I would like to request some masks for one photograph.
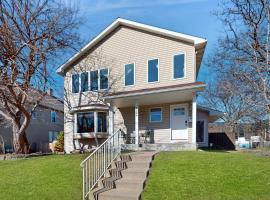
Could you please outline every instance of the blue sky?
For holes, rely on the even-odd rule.
[[[146,0],[66,0],[66,3],[78,7],[78,8],[83,19],[83,24],[79,31],[84,41],[88,42],[118,17],[127,19],[179,32],[202,37],[207,39],[208,43],[204,57],[204,61],[213,49],[222,30],[221,24],[217,21],[216,17],[210,13],[217,8],[218,3],[220,0]],[[206,81],[211,74],[204,64],[202,64],[198,80],[202,81]],[[60,88],[63,84],[63,80],[59,76],[57,79]],[[64,62],[66,58],[63,58],[60,63]]]

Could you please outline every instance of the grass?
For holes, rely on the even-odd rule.
[[[166,200],[237,200],[270,200],[270,157],[264,157],[249,153],[239,153],[235,152],[231,153],[219,152],[164,152],[157,155],[154,161],[152,171],[143,194],[143,200],[155,200],[159,199]]]
[[[54,199],[73,200],[82,200],[82,181],[81,170],[79,165],[85,156],[86,155],[54,155],[50,156],[34,158],[18,160],[0,161],[0,199],[7,200],[50,200]]]

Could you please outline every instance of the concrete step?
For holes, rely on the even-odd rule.
[[[146,162],[138,161],[135,161],[127,163],[127,167],[128,169],[131,168],[143,168],[141,169],[146,168],[152,167],[150,166],[151,164],[151,162],[147,162],[146,160]]]
[[[145,184],[145,180],[141,179],[133,179],[124,178],[120,179],[116,181],[115,182],[116,188],[132,188],[136,189],[140,190],[139,189],[143,190]]]
[[[131,168],[129,169],[123,170],[122,173],[122,177],[125,178],[131,179],[133,178],[137,179],[138,178],[145,179],[148,175],[148,170],[150,169],[141,169],[135,168]]]
[[[99,200],[138,200],[140,197],[142,190],[130,189],[121,189],[115,188],[117,189],[114,189],[104,192],[99,195]]]

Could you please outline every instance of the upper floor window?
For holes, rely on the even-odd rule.
[[[92,91],[98,90],[98,70],[94,70],[96,71],[92,71],[90,72],[90,76],[91,84],[90,82],[91,90]]]
[[[101,69],[100,72],[100,89],[107,89],[108,87],[108,69]]]
[[[173,62],[173,77],[174,79],[183,78],[185,75],[185,54],[177,54],[179,55],[174,55]]]
[[[81,74],[81,92],[84,92],[89,90],[88,81],[88,72],[84,72],[82,73]]]
[[[153,60],[148,60],[148,82],[155,82],[159,81],[159,60],[157,59],[151,59]]]
[[[150,110],[149,116],[150,118],[150,122],[161,122],[162,120],[162,109],[160,108],[153,108],[151,109]]]
[[[57,115],[55,111],[51,111],[51,116],[50,114],[51,119],[51,123],[55,123],[56,121],[56,119]]]
[[[125,86],[129,86],[134,85],[134,81],[135,77],[134,79],[135,73],[134,64],[126,64],[125,67]]]
[[[72,93],[78,93],[79,91],[79,74],[73,74],[72,77]]]

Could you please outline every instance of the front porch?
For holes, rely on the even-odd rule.
[[[169,150],[196,149],[197,145],[196,139],[197,105],[196,92],[200,91],[203,87],[194,87],[188,88],[159,89],[161,90],[154,89],[146,93],[144,90],[143,93],[137,92],[126,94],[118,94],[114,96],[105,97],[106,102],[110,103],[109,125],[110,135],[115,131],[119,129],[124,130],[121,139],[123,149],[130,150]]]

